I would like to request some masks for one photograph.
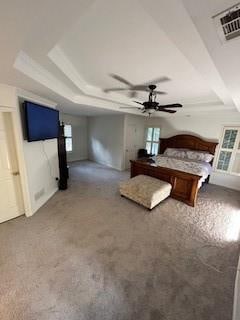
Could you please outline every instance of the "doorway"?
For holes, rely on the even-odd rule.
[[[19,166],[17,157],[16,146],[14,135],[13,127],[12,116],[11,112],[0,112],[0,223],[17,217],[24,214],[24,207],[22,191],[19,170]]]

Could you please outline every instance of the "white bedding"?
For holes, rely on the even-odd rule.
[[[212,168],[210,164],[206,162],[196,161],[186,159],[182,159],[160,155],[153,157],[153,159],[158,167],[159,166],[173,169],[185,172],[194,174],[200,176],[201,176],[198,187],[200,188],[202,184],[206,179],[211,172]]]

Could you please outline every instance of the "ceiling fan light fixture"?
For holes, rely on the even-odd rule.
[[[135,101],[134,102],[141,105],[142,107],[137,109],[140,109],[142,113],[146,113],[150,116],[149,117],[156,111],[158,111],[172,114],[177,112],[176,110],[172,110],[172,108],[181,108],[182,106],[181,104],[177,103],[164,105],[160,105],[159,102],[156,101],[156,93],[154,90],[156,89],[156,85],[149,85],[149,97],[148,101],[143,102]]]
[[[147,109],[146,113],[147,112],[149,116],[149,117],[157,110],[154,109]]]

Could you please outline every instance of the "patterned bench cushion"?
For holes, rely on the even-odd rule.
[[[172,187],[170,183],[162,181],[161,180],[144,175],[139,175],[126,181],[120,183],[120,193],[124,196],[150,209],[154,207],[170,195],[171,189]]]

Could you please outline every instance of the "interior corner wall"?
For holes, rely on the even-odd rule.
[[[216,141],[220,141],[222,135],[222,131],[224,126],[240,126],[240,113],[233,111],[224,112],[218,111],[220,112],[214,112],[207,114],[201,114],[199,113],[195,116],[191,115],[190,117],[184,116],[172,115],[168,117],[159,118],[155,117],[150,118],[148,125],[151,126],[159,126],[161,129],[161,137],[164,138],[170,137],[177,134],[191,134],[196,135],[205,139]],[[231,175],[218,172],[215,169],[211,175],[210,183],[220,185],[234,189],[240,190],[240,180],[238,176]],[[215,154],[218,155],[218,147]],[[215,162],[214,165],[215,168]]]
[[[100,116],[89,117],[88,126],[89,152],[89,159],[98,163],[120,170],[124,169],[123,157],[124,147],[124,115],[106,115]]]
[[[21,134],[25,164],[27,174],[28,186],[30,196],[31,206],[31,210],[32,214],[36,212],[58,189],[58,184],[55,177],[59,177],[58,154],[57,139],[46,140],[44,141],[27,142],[24,129],[25,125],[22,106],[23,99],[19,98],[19,113],[21,116]]]
[[[89,159],[88,158],[88,118],[85,116],[78,116],[62,113],[60,113],[60,120],[64,122],[66,124],[70,124],[72,127],[72,135],[73,151],[67,153],[67,158],[68,162],[70,162]]]

